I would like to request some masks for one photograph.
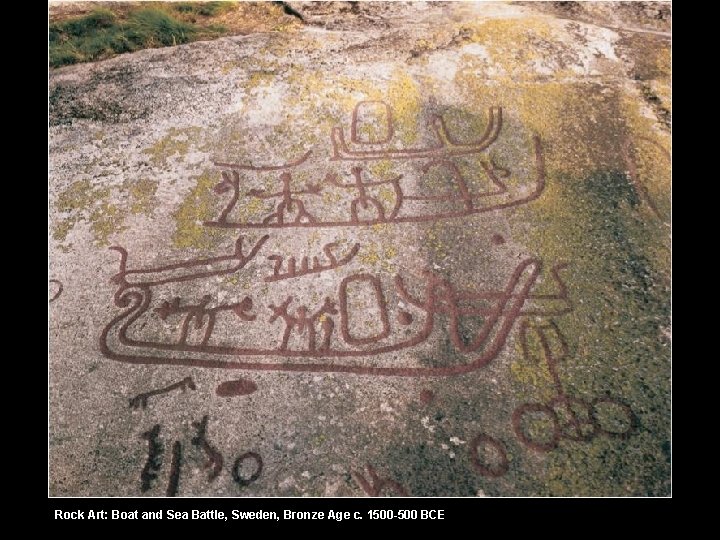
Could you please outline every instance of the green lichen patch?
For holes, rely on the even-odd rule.
[[[207,227],[202,223],[218,217],[220,207],[217,197],[212,190],[219,180],[213,171],[205,171],[197,179],[196,185],[188,192],[183,201],[173,215],[175,222],[175,231],[172,238],[175,246],[179,248],[189,248],[209,250],[217,246],[223,237],[220,230]]]
[[[53,239],[59,242],[64,242],[70,232],[78,222],[90,223],[93,231],[96,244],[100,246],[107,245],[108,238],[118,224],[108,220],[118,212],[115,207],[109,205],[109,198],[111,194],[111,188],[93,185],[89,179],[82,179],[74,182],[59,194],[55,206],[56,210],[64,216],[54,221]]]
[[[517,214],[513,222],[514,233],[525,238],[528,247],[539,253],[547,263],[564,260],[571,262],[565,274],[574,309],[571,315],[557,318],[558,325],[568,340],[572,354],[557,367],[566,394],[588,401],[600,396],[609,396],[627,403],[639,417],[639,432],[627,442],[597,438],[582,444],[562,440],[557,454],[551,454],[544,478],[540,476],[537,489],[546,495],[589,494],[667,494],[669,473],[667,462],[655,455],[669,439],[669,350],[665,332],[669,325],[669,261],[664,246],[667,240],[665,227],[651,215],[623,167],[621,158],[615,157],[616,168],[609,168],[613,151],[622,156],[617,144],[627,132],[618,109],[618,101],[608,101],[605,110],[595,110],[595,122],[572,115],[574,130],[593,146],[595,167],[569,174],[558,170],[570,168],[560,162],[549,170],[547,190],[538,201]],[[548,398],[547,378],[538,366],[533,377],[532,366],[517,359],[513,371],[522,386],[518,393],[532,392],[537,398]],[[577,133],[555,143],[554,153],[571,152],[571,141],[579,138]],[[632,452],[656,456],[649,462],[631,460],[623,454],[633,447]],[[568,111],[580,110],[579,103]]]
[[[68,251],[72,245],[65,243],[70,232],[78,223],[83,222],[88,224],[96,246],[103,247],[110,245],[111,236],[127,228],[125,222],[130,214],[151,216],[156,205],[155,194],[158,185],[157,181],[146,179],[125,182],[121,187],[104,186],[95,184],[88,179],[82,179],[74,182],[58,194],[55,209],[60,215],[54,222],[52,238],[60,244],[61,249]]]
[[[148,215],[152,213],[156,205],[155,196],[159,182],[147,179],[141,179],[129,185],[128,189],[131,201],[130,212],[133,214],[144,214]]]
[[[566,393],[587,400],[606,395],[626,402],[640,419],[640,431],[631,440],[641,453],[653,453],[669,440],[669,352],[664,330],[669,324],[669,296],[667,271],[654,246],[662,240],[638,211],[639,202],[623,172],[597,172],[580,181],[571,177],[558,177],[547,198],[556,198],[562,209],[534,216],[540,228],[524,231],[529,240],[537,244],[546,260],[566,259],[572,263],[567,273],[569,292],[575,307],[570,316],[557,318],[559,326],[570,342],[572,354],[557,367]],[[651,472],[643,461],[623,465],[625,483],[618,489],[618,473],[609,472],[606,460],[626,460],[621,456],[625,445],[595,440],[583,445],[561,441],[559,454],[551,454],[543,494],[666,494],[669,475],[665,461],[653,460]],[[531,392],[538,398],[548,398],[547,378],[543,377],[545,384],[539,384]],[[525,385],[539,382],[519,377]],[[603,457],[597,457],[598,448],[605,448]],[[526,371],[532,372],[532,366],[523,365]],[[542,367],[537,367],[535,373],[540,374]],[[527,385],[520,393],[529,392]],[[541,212],[541,204],[534,211]]]
[[[152,163],[156,165],[165,165],[168,159],[176,155],[181,156],[186,155],[192,144],[197,143],[198,136],[201,130],[197,127],[185,128],[187,129],[174,128],[170,128],[165,136],[162,137],[151,146],[142,151],[149,155]]]
[[[659,444],[652,433],[642,432],[625,441],[600,436],[589,443],[566,443],[548,456],[543,484],[538,486],[540,496],[593,496],[599,493],[608,496],[666,496],[670,490],[668,470],[670,466],[670,450],[668,444]]]

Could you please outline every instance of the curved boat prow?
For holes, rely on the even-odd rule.
[[[112,246],[107,249],[111,250],[116,251],[120,254],[120,268],[119,272],[111,277],[111,283],[123,283],[126,271],[126,267],[128,254],[126,249],[120,246]]]
[[[467,345],[462,342],[458,327],[458,316],[453,317],[450,322],[451,328],[451,336],[456,347],[463,352],[474,352],[485,345],[481,356],[467,366],[467,372],[486,365],[496,357],[503,348],[512,329],[517,319],[521,316],[523,307],[528,299],[540,273],[542,264],[539,259],[527,259],[519,264],[509,281],[506,289],[493,308],[485,321],[479,334]]]

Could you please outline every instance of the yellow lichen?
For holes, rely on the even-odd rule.
[[[627,153],[635,167],[636,177],[632,179],[640,190],[645,190],[651,201],[643,200],[642,204],[644,209],[653,212],[660,221],[669,222],[670,214],[671,170],[669,157],[670,149],[670,132],[658,128],[654,117],[644,113],[643,108],[647,108],[637,96],[624,94],[620,104],[625,115],[632,134],[628,139]],[[651,203],[655,207],[656,213],[650,207]]]
[[[272,201],[266,201],[256,198],[248,198],[240,201],[236,206],[236,211],[235,215],[239,222],[243,223],[259,221],[259,218],[265,217],[271,210],[273,205]]]
[[[252,72],[246,85],[245,86],[246,91],[250,92],[262,86],[265,87],[272,83],[276,76],[274,71],[256,71]]]
[[[397,256],[397,250],[394,246],[390,246],[385,248],[384,252],[385,260],[390,260]]]
[[[70,231],[80,221],[88,222],[96,244],[100,246],[108,245],[110,235],[123,229],[124,214],[118,206],[108,203],[113,190],[108,187],[94,186],[88,178],[74,182],[59,194],[55,207],[59,213],[70,214],[55,221],[52,238],[60,242],[65,241]]]
[[[379,268],[384,272],[391,273],[394,268],[394,260],[398,253],[396,248],[391,245],[384,245],[372,244],[362,248],[358,256],[358,260],[367,266],[374,266]]]
[[[211,249],[217,246],[222,238],[220,230],[205,226],[203,222],[217,217],[218,209],[216,203],[217,197],[213,194],[212,189],[218,180],[212,171],[205,171],[199,176],[195,187],[191,189],[173,216],[175,220],[176,226],[173,236],[173,242],[176,247],[181,248]]]
[[[448,256],[448,246],[442,241],[444,229],[443,225],[436,222],[426,231],[425,238],[425,244],[434,255],[435,260],[442,260]]]
[[[109,203],[104,203],[96,208],[90,215],[89,219],[90,223],[90,228],[94,235],[96,243],[100,246],[105,246],[109,245],[109,237],[114,234],[127,228],[123,225],[124,217],[122,212],[116,205]]]
[[[323,202],[327,204],[331,204],[336,203],[342,200],[342,196],[338,192],[334,191],[329,191],[327,190],[322,193],[322,198]]]
[[[237,67],[238,67],[236,62],[225,62],[221,67],[221,73],[224,75],[228,74],[231,71]]]
[[[554,393],[551,375],[546,362],[542,361],[543,357],[543,352],[542,347],[537,340],[528,339],[526,343],[530,358],[524,356],[522,347],[518,341],[515,348],[515,360],[510,363],[510,372],[514,379],[522,387],[522,394],[527,395],[532,395],[534,399],[538,399],[546,401],[552,398]]]
[[[360,252],[358,258],[363,264],[368,265],[375,265],[381,260],[378,252],[376,246],[372,245],[369,245]]]
[[[240,282],[240,278],[238,273],[236,273],[228,276],[224,278],[224,282],[235,286],[239,284]]]
[[[490,62],[495,72],[492,82],[505,84],[520,81],[537,80],[540,76],[532,67],[535,62],[551,57],[560,57],[569,47],[563,43],[545,17],[524,17],[520,19],[490,19],[465,22],[458,26],[458,33],[464,36],[466,41],[482,45],[488,52]],[[471,57],[475,61],[480,62],[477,67],[485,61],[479,57]]]
[[[158,182],[143,178],[133,183],[125,182],[122,188],[115,188],[93,185],[89,178],[74,182],[59,194],[55,207],[58,212],[69,215],[55,220],[52,237],[59,242],[64,242],[72,228],[79,222],[88,222],[97,246],[108,246],[111,235],[126,228],[124,223],[129,213],[149,215],[154,208],[154,196]]]
[[[150,160],[156,165],[161,165],[165,164],[168,158],[177,155],[183,155],[187,153],[190,147],[191,143],[195,142],[198,135],[201,130],[197,127],[193,127],[184,129],[174,128],[170,128],[166,135],[160,139],[151,146],[142,152],[150,155]]]
[[[394,171],[396,167],[396,163],[389,159],[384,159],[372,163],[368,166],[368,170],[369,170],[373,178],[384,179],[389,179]]]
[[[665,320],[663,280],[669,276],[666,227],[655,217],[629,179],[623,148],[629,144],[645,187],[663,213],[669,211],[670,165],[662,150],[646,139],[654,140],[664,149],[669,150],[669,134],[651,113],[637,90],[596,83],[548,83],[518,82],[496,88],[461,72],[457,78],[468,101],[479,107],[502,103],[505,115],[504,129],[517,129],[527,141],[532,132],[541,136],[546,166],[546,185],[541,197],[509,216],[513,237],[523,239],[526,250],[546,262],[546,269],[563,260],[572,264],[562,271],[574,309],[571,315],[554,318],[570,346],[570,355],[556,364],[566,394],[588,400],[607,392],[631,404],[634,410],[648,406],[648,399],[639,387],[647,384],[648,373],[656,373],[655,387],[662,389],[668,384],[661,367],[666,362],[656,322]],[[563,440],[547,471],[538,474],[545,493],[552,495],[612,493],[616,485],[604,480],[602,460],[595,453],[606,444],[599,439],[580,445]],[[509,370],[520,389],[519,399],[547,403],[554,393],[546,362],[527,360],[517,348]],[[535,294],[551,293],[547,277],[543,287],[536,287]],[[531,146],[521,144],[513,151],[531,154]],[[437,237],[430,231],[427,240],[431,248]],[[621,375],[615,371],[619,365],[625,366]],[[528,158],[518,153],[518,160]]]
[[[131,199],[130,206],[130,212],[134,214],[149,214],[153,211],[155,202],[154,199],[158,186],[158,182],[148,179],[141,179],[129,185],[128,191]]]
[[[69,233],[75,225],[78,220],[74,217],[66,217],[55,222],[52,236],[55,241],[61,242],[65,241]]]
[[[399,69],[394,72],[388,87],[386,99],[391,108],[395,124],[396,134],[405,145],[409,145],[417,141],[418,127],[422,110],[422,96],[420,87],[408,72]]]
[[[390,208],[392,204],[396,201],[396,195],[394,189],[387,186],[383,186],[378,189],[377,195],[378,199],[384,202],[386,208]]]
[[[669,47],[662,47],[655,49],[656,54],[655,59],[655,65],[660,75],[661,82],[669,83],[670,81],[672,60],[671,51]]]
[[[89,179],[85,179],[74,182],[67,188],[59,194],[56,206],[57,210],[61,212],[68,212],[87,209],[97,201],[106,198],[109,194],[109,188],[100,188],[93,186]]]

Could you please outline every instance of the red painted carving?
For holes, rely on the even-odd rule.
[[[232,471],[232,476],[235,482],[242,487],[248,486],[259,478],[263,469],[263,461],[261,456],[255,452],[246,452],[238,457],[234,463]],[[244,478],[240,472],[243,463],[248,460],[251,460],[255,462],[255,470],[248,478]]]
[[[495,245],[501,245],[505,243],[505,240],[503,236],[499,234],[494,234],[492,237],[492,243]]]
[[[310,155],[310,151],[297,160],[277,166],[240,165],[222,162],[214,163],[223,170],[223,180],[215,188],[216,194],[233,193],[217,219],[204,224],[214,227],[243,229],[262,228],[337,227],[386,223],[417,223],[464,216],[526,204],[539,196],[544,188],[544,161],[539,137],[533,137],[536,177],[531,185],[521,186],[516,182],[509,189],[504,180],[510,177],[510,171],[487,158],[479,160],[479,174],[485,177],[490,186],[489,190],[472,192],[467,181],[452,158],[459,156],[480,154],[496,141],[502,128],[502,108],[493,106],[489,110],[486,130],[476,142],[464,143],[455,139],[441,116],[434,116],[431,123],[438,140],[428,147],[414,149],[378,148],[391,142],[395,133],[393,115],[388,105],[383,102],[363,102],[357,104],[353,113],[350,131],[351,142],[365,149],[353,150],[345,143],[343,128],[333,128],[331,135],[333,154],[331,161],[352,161],[357,163],[350,169],[354,180],[348,183],[339,180],[336,173],[331,172],[326,175],[324,184],[309,183],[303,188],[293,190],[291,170],[305,163]],[[453,188],[445,194],[431,195],[409,191],[413,184],[404,187],[401,176],[388,180],[363,181],[361,163],[380,159],[398,162],[421,160],[423,173],[441,167],[449,174],[449,181]],[[252,188],[244,195],[265,200],[280,199],[273,211],[258,222],[232,222],[231,215],[241,199],[239,171],[271,172],[280,171],[281,190],[276,193]],[[386,137],[378,141],[359,140],[357,124],[360,106],[375,103],[385,106],[388,125]],[[345,218],[326,216],[322,208],[312,209],[311,201],[305,200],[303,196],[316,197],[325,189],[357,190],[357,196],[349,204]],[[408,210],[405,203],[414,201],[456,203],[452,209],[424,211],[411,206]],[[378,200],[369,190],[384,185],[392,188],[395,200],[391,207]]]
[[[121,254],[120,270],[111,280],[122,288],[133,286],[140,287],[150,287],[173,282],[181,282],[221,275],[231,274],[243,268],[258,252],[269,238],[269,235],[264,235],[252,248],[249,254],[243,255],[243,235],[237,239],[234,254],[204,259],[197,259],[153,268],[133,270],[126,270],[128,252],[120,246],[114,246],[109,249],[117,251]]]
[[[380,101],[360,101],[356,106],[353,111],[351,127],[351,142],[359,144],[384,144],[390,142],[394,135],[394,124],[392,116],[392,111],[390,107],[387,103]],[[385,110],[387,125],[386,136],[385,138],[373,141],[363,141],[358,136],[358,129],[357,125],[359,120],[359,113],[361,105],[378,104],[384,106]]]
[[[426,389],[421,391],[420,396],[420,402],[424,405],[429,405],[435,398],[435,394],[432,390]]]
[[[180,477],[182,458],[182,446],[180,441],[174,441],[172,451],[172,455],[169,479],[166,494],[167,497],[173,497],[177,495],[179,488]]]
[[[148,441],[148,457],[140,475],[141,481],[141,491],[145,492],[151,489],[153,481],[156,480],[163,463],[164,446],[160,440],[161,425],[157,424],[141,435],[143,439]],[[212,482],[219,476],[222,471],[224,460],[222,454],[207,441],[207,426],[209,417],[205,415],[200,422],[193,422],[193,427],[197,428],[197,433],[191,440],[191,444],[203,452],[208,459],[203,468],[210,469],[207,481]],[[237,457],[231,470],[232,477],[241,487],[246,486],[255,481],[259,478],[263,468],[263,460],[257,452],[246,452]],[[176,496],[179,490],[182,460],[182,442],[175,440],[172,445],[170,467],[166,496],[171,497]],[[254,472],[247,478],[242,477],[240,471],[243,463],[250,459],[256,463]]]
[[[55,279],[50,279],[49,282],[50,283],[55,285],[56,291],[51,297],[48,302],[51,303],[55,301],[60,296],[63,291],[63,286],[61,282],[59,280]]]
[[[566,341],[555,321],[532,325],[524,320],[519,331],[524,355],[527,360],[539,361],[530,354],[528,339],[531,332],[539,339],[542,351],[542,358],[546,364],[555,388],[556,395],[548,403],[526,403],[519,406],[514,412],[512,418],[513,429],[521,442],[533,450],[547,452],[557,447],[561,439],[567,439],[575,441],[588,441],[599,435],[625,439],[630,436],[639,426],[638,418],[628,405],[619,400],[605,396],[589,401],[570,396],[565,391],[558,372],[558,363],[569,356],[569,349]],[[603,425],[598,418],[598,406],[602,404],[614,407],[624,415],[626,427],[617,432]],[[543,416],[552,426],[549,436],[542,439],[536,439],[524,429],[524,421],[533,416]]]
[[[184,391],[189,388],[196,391],[196,387],[191,377],[186,377],[178,382],[170,385],[166,387],[139,394],[128,401],[130,408],[138,409],[139,408],[147,409],[147,402],[148,398],[157,395],[168,393],[176,389],[180,389]]]
[[[639,174],[636,162],[632,152],[632,141],[627,140],[622,149],[623,157],[629,172],[629,177],[635,191],[639,198],[645,202],[655,216],[662,219],[656,204],[650,195]],[[652,145],[658,149],[663,157],[667,160],[669,166],[671,162],[671,155],[662,145],[655,140],[643,137],[638,137],[637,140],[646,142]]]
[[[329,173],[326,177],[326,182],[334,186],[346,189],[356,189],[358,193],[357,197],[350,202],[350,222],[355,225],[370,223],[382,223],[394,220],[401,206],[403,198],[403,193],[400,184],[401,176],[388,180],[369,182],[363,182],[361,176],[363,169],[359,167],[354,167],[350,170],[354,178],[354,182],[348,184],[340,182],[336,175]],[[385,209],[381,202],[368,194],[367,187],[390,185],[394,188],[396,202],[394,207],[388,216],[386,216]],[[359,210],[369,211],[376,216],[365,219],[361,219],[359,215]]]
[[[250,196],[263,200],[280,199],[275,212],[263,219],[262,225],[274,224],[282,227],[286,223],[292,225],[317,223],[317,219],[306,210],[304,202],[300,198],[294,197],[300,195],[311,195],[316,196],[320,194],[322,190],[321,186],[317,184],[308,184],[306,189],[292,191],[290,184],[292,179],[291,173],[285,172],[280,175],[282,186],[281,192],[269,193],[264,190],[251,189],[247,194]],[[286,220],[292,216],[291,222]]]
[[[257,386],[253,381],[245,379],[236,379],[238,380],[227,381],[220,384],[216,389],[216,395],[223,397],[232,397],[252,394],[257,390]]]
[[[159,434],[162,427],[157,423],[154,427],[140,435],[143,439],[148,441],[148,457],[140,475],[141,481],[141,491],[146,493],[152,486],[152,482],[157,478],[157,474],[161,467],[163,447],[159,440]]]
[[[339,295],[340,299],[341,330],[344,341],[351,345],[363,345],[377,342],[389,336],[390,332],[390,325],[386,302],[382,290],[380,279],[374,276],[367,274],[359,274],[345,278],[341,283]],[[347,288],[350,283],[369,283],[372,288],[376,306],[379,312],[382,329],[379,333],[374,336],[362,338],[357,338],[351,335],[349,327],[349,316],[348,309]]]
[[[380,277],[362,273],[347,276],[340,282],[337,300],[327,296],[320,306],[293,305],[293,297],[288,297],[278,305],[270,304],[265,311],[251,312],[254,303],[248,296],[240,303],[209,305],[210,299],[203,297],[200,302],[183,304],[179,298],[161,301],[159,306],[152,309],[154,287],[146,284],[160,282],[147,271],[141,274],[147,278],[138,285],[130,285],[127,279],[117,279],[121,284],[115,295],[115,304],[124,310],[107,325],[101,336],[101,348],[106,357],[123,362],[257,370],[347,372],[371,375],[419,376],[459,374],[479,369],[493,360],[502,349],[516,321],[524,316],[551,316],[565,314],[571,309],[566,288],[559,274],[564,265],[557,265],[550,270],[559,290],[554,294],[533,294],[542,265],[538,259],[528,259],[521,262],[509,278],[505,289],[476,292],[459,291],[451,283],[429,271],[422,273],[422,280],[414,292],[404,276],[396,276],[393,284],[383,284]],[[371,366],[336,363],[331,359],[373,356],[421,345],[431,334],[438,318],[447,321],[449,337],[459,352],[477,356],[468,363],[442,367]],[[284,323],[279,340],[266,346],[214,344],[212,334],[216,318],[221,316],[235,320],[240,324],[273,325],[280,321]],[[377,311],[379,331],[373,336],[358,336],[351,328],[351,308],[348,301],[348,285],[365,285]],[[135,336],[148,318],[154,316],[169,322],[175,315],[181,315],[179,336],[171,343],[133,337],[128,332],[131,327]],[[462,337],[461,324],[464,317],[483,317],[484,323],[469,340]],[[264,360],[240,359],[255,356],[318,359],[307,363],[295,362],[275,363]],[[384,289],[394,287],[396,294],[392,296],[408,304],[413,314],[395,304],[388,306]],[[192,326],[204,330],[201,341],[191,344],[187,338],[187,329]],[[292,334],[307,337],[304,345],[289,345]],[[140,275],[127,270],[124,259],[120,276]],[[273,332],[261,331],[257,334],[273,340]],[[335,334],[336,316],[340,318],[340,335]],[[197,273],[204,279],[208,272]]]
[[[421,169],[426,174],[433,169],[441,167],[448,171],[450,184],[454,186],[454,190],[441,195],[409,194],[402,184],[402,175],[389,180],[363,181],[361,177],[363,170],[359,165],[351,169],[354,181],[350,183],[341,182],[335,173],[327,173],[325,183],[328,187],[357,190],[358,196],[349,203],[346,219],[325,218],[320,211],[310,213],[300,195],[318,196],[323,189],[321,184],[308,184],[305,189],[291,190],[291,174],[286,172],[281,175],[282,189],[271,194],[261,190],[250,190],[246,195],[263,199],[281,199],[274,211],[259,222],[238,223],[230,221],[229,217],[237,205],[240,197],[239,181],[236,173],[222,173],[225,180],[216,186],[216,192],[232,191],[233,195],[217,220],[204,222],[207,226],[225,228],[248,229],[340,227],[386,223],[411,223],[426,222],[465,216],[527,204],[540,196],[545,187],[545,170],[541,143],[539,137],[533,137],[536,177],[531,185],[509,189],[504,180],[510,176],[510,170],[499,166],[491,160],[480,160],[481,173],[492,187],[487,191],[470,192],[467,180],[455,164],[446,157],[439,156]],[[419,214],[413,209],[403,211],[404,203],[414,201],[439,201],[447,203],[456,202],[457,208],[448,210],[435,210],[426,214]],[[391,186],[396,200],[391,208],[386,208],[381,201],[369,194],[368,187]],[[369,214],[361,218],[361,213]]]
[[[323,251],[329,262],[325,264],[321,263],[318,257],[313,257],[313,262],[311,267],[307,257],[303,257],[298,269],[295,257],[290,257],[286,264],[286,272],[281,271],[284,260],[283,255],[273,255],[267,257],[274,262],[273,275],[265,278],[264,282],[273,282],[317,273],[338,268],[350,262],[357,254],[360,248],[360,244],[355,244],[347,254],[339,259],[336,256],[333,251],[339,244],[333,242],[325,245]]]
[[[507,473],[509,466],[505,445],[500,441],[485,434],[479,434],[470,443],[469,448],[471,459],[474,467],[481,475],[491,477],[500,477]],[[497,456],[497,463],[483,463],[478,453],[479,446],[491,447],[495,452]]]
[[[126,249],[114,247],[121,255],[120,270],[113,278],[118,287],[113,300],[122,311],[102,330],[100,348],[109,359],[130,363],[179,365],[216,368],[348,373],[405,376],[452,375],[476,370],[488,364],[500,353],[518,319],[530,315],[550,316],[564,314],[571,308],[565,287],[558,273],[562,264],[550,270],[559,288],[556,294],[533,293],[542,266],[540,260],[528,259],[520,262],[502,290],[463,291],[429,271],[422,273],[421,283],[410,283],[404,274],[385,284],[380,276],[360,272],[344,276],[336,292],[321,296],[324,300],[309,306],[289,296],[264,304],[247,296],[239,302],[223,303],[208,294],[194,298],[190,292],[183,298],[167,292],[165,285],[205,280],[242,271],[270,238],[265,234],[245,253],[242,236],[237,239],[234,252],[223,256],[185,261],[151,268],[128,269]],[[212,226],[231,228],[331,227],[430,221],[511,207],[535,200],[544,188],[544,161],[539,137],[533,139],[536,175],[534,185],[518,187],[519,182],[508,182],[511,173],[489,156],[477,157],[478,172],[485,177],[484,188],[474,187],[451,157],[481,153],[498,138],[502,125],[502,110],[498,107],[489,108],[486,132],[477,140],[466,144],[455,139],[440,116],[432,119],[438,143],[422,149],[376,148],[390,143],[394,133],[392,113],[387,106],[388,141],[360,141],[357,132],[359,108],[355,108],[351,128],[351,144],[363,144],[364,150],[347,149],[342,129],[333,129],[334,159],[354,159],[360,162],[376,159],[422,160],[421,174],[443,174],[448,188],[438,193],[414,193],[402,184],[403,176],[371,180],[360,166],[351,167],[352,181],[342,180],[335,172],[327,173],[323,182],[294,188],[290,171],[308,160],[310,151],[297,160],[279,165],[250,165],[215,163],[225,169],[215,191],[219,194],[232,193],[230,200]],[[446,324],[451,341],[460,353],[473,356],[465,363],[437,367],[381,365],[392,360],[379,356],[424,344],[439,323]],[[357,243],[342,258],[335,255],[336,243],[328,243],[323,249],[326,260],[269,255],[274,264],[272,274],[263,279],[269,283],[334,270],[351,262],[360,250]],[[233,223],[230,218],[241,196],[241,172],[279,173],[280,190],[250,189],[245,196],[276,202],[272,211],[257,223]],[[311,206],[324,189],[353,192],[343,219],[329,217]],[[364,288],[364,303],[369,297],[370,309],[353,308],[347,296],[358,287]],[[462,334],[462,323],[467,316],[484,322],[468,340]],[[376,329],[368,333],[352,322],[361,318],[367,324],[374,315]],[[396,199],[391,205],[376,193],[379,188],[391,188]],[[371,364],[347,359],[377,357]],[[424,183],[413,178],[408,184],[416,190]],[[261,343],[242,343],[246,335]],[[214,335],[219,324],[224,336]]]
[[[381,496],[381,492],[386,489],[406,498],[409,495],[403,486],[394,480],[386,478],[381,478],[370,464],[366,464],[366,470],[370,480],[364,477],[362,473],[355,471],[350,471],[353,478],[366,494],[372,497],[377,497]]]
[[[443,116],[432,116],[431,125],[437,136],[437,140],[435,144],[425,148],[405,149],[388,148],[377,150],[352,150],[346,142],[344,132],[341,127],[333,127],[331,134],[331,139],[333,147],[333,160],[367,161],[372,160],[395,159],[443,158],[465,155],[476,154],[488,148],[497,138],[502,127],[502,107],[489,107],[488,112],[488,120],[486,130],[478,140],[470,143],[463,143],[456,140],[449,131]],[[351,127],[351,140],[357,143],[355,132],[355,126],[357,121],[358,107],[365,102],[361,102],[356,106],[353,116]],[[389,134],[388,142],[394,132],[392,116],[388,107]],[[382,143],[387,141],[378,141]]]
[[[310,315],[307,307],[303,305],[297,308],[294,316],[289,314],[288,309],[294,298],[289,297],[278,307],[273,305],[269,306],[273,313],[268,321],[273,324],[279,317],[285,323],[285,327],[279,351],[283,352],[288,350],[288,342],[293,329],[301,336],[307,330],[308,336],[308,352],[329,350],[330,340],[335,324],[326,316],[338,314],[334,303],[327,297],[321,308]],[[320,320],[323,333],[323,338],[319,348],[317,346],[317,340],[316,325]]]
[[[208,476],[209,481],[215,480],[221,471],[223,463],[223,456],[207,441],[206,434],[209,415],[205,415],[201,422],[193,422],[193,426],[198,430],[196,435],[191,442],[194,446],[201,448],[209,460],[204,464],[204,468],[210,468],[211,470]]]

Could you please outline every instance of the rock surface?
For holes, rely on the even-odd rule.
[[[101,62],[53,70],[50,76],[50,495],[360,496],[365,495],[666,495],[670,493],[670,69],[669,4],[652,3],[610,13],[600,4],[428,3],[289,3],[304,19],[296,30],[259,33],[125,55]]]

